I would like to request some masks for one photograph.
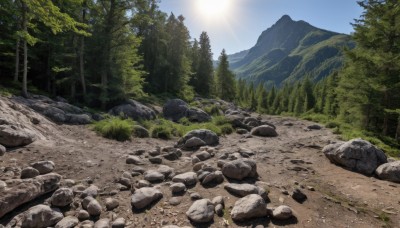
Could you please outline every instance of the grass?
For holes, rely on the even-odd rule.
[[[400,157],[400,145],[396,141],[396,140],[389,137],[385,137],[369,131],[359,129],[349,124],[334,120],[330,117],[322,114],[308,113],[301,116],[301,118],[323,124],[328,128],[332,128],[332,133],[340,135],[341,140],[350,140],[356,138],[361,138],[370,142],[382,150],[388,155],[396,158]]]
[[[125,141],[130,139],[132,135],[133,131],[133,127],[136,123],[132,120],[128,119],[122,119],[118,117],[110,117],[112,118],[105,119],[97,122],[93,124],[93,129],[101,135],[106,138],[114,139],[118,141]]]

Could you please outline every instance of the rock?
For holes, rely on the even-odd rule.
[[[200,152],[194,155],[202,161],[204,161],[210,159],[211,157],[210,153],[207,152],[207,151],[204,151]]]
[[[0,190],[1,192],[5,190],[4,189],[8,186],[7,185],[4,181],[0,180]]]
[[[0,144],[7,147],[12,147],[25,146],[35,141],[37,137],[36,136],[31,130],[15,126],[7,125],[0,125]]]
[[[313,130],[320,130],[323,128],[321,126],[314,124],[306,127],[308,128],[306,129]]]
[[[251,194],[249,195],[244,197],[236,201],[233,208],[231,212],[231,216],[234,221],[241,221],[250,219],[255,218],[263,217],[267,215],[266,203],[265,202],[260,195],[256,194]]]
[[[17,207],[23,204],[31,201],[40,196],[53,191],[58,188],[61,179],[60,175],[53,173],[39,176],[29,179],[24,179],[19,182],[14,186],[2,191],[0,195],[0,218]]]
[[[257,177],[257,166],[255,161],[247,159],[239,159],[237,160],[231,161],[224,164],[222,168],[222,173],[227,177],[232,179],[241,180],[247,177]]]
[[[0,143],[0,156],[3,156],[6,152],[6,148],[2,145]]]
[[[161,173],[157,171],[153,170],[150,170],[144,173],[144,179],[150,182],[160,182],[164,181],[165,177],[164,174]]]
[[[156,113],[150,108],[144,105],[137,101],[133,100],[127,100],[126,103],[115,107],[111,109],[108,113],[115,116],[119,116],[121,115],[125,117],[126,118],[130,118],[134,120],[148,120],[155,119],[156,117]]]
[[[152,203],[162,198],[163,196],[163,194],[158,190],[154,188],[145,187],[134,191],[136,192],[132,195],[131,202],[132,206],[136,208],[137,209],[142,209],[148,206]]]
[[[112,223],[111,227],[114,228],[124,228],[126,223],[125,219],[121,217],[116,219],[112,222]]]
[[[190,196],[191,200],[198,200],[203,198],[199,193],[195,192],[193,193],[191,193]]]
[[[224,187],[226,190],[232,194],[242,197],[252,194],[258,194],[259,190],[257,186],[249,184],[240,184],[228,183],[230,184],[225,184]]]
[[[84,125],[92,123],[92,117],[87,114],[67,114],[66,117],[66,122],[73,125]]]
[[[61,181],[61,186],[63,186],[70,187],[70,188],[74,186],[75,184],[76,186],[76,184],[75,180],[69,179],[65,179]]]
[[[224,179],[223,175],[221,171],[214,171],[216,172],[212,172],[204,177],[204,179],[202,179],[202,183],[203,185],[212,184],[219,184],[223,182],[224,180]]]
[[[171,197],[169,201],[168,201],[170,205],[175,206],[179,205],[181,202],[182,201],[180,197],[172,197],[172,199]]]
[[[161,164],[162,162],[162,158],[159,156],[155,157],[150,157],[148,160],[153,164]]]
[[[151,185],[152,184],[148,181],[144,180],[139,180],[137,184],[137,188],[150,187]]]
[[[283,205],[281,205],[273,210],[273,214],[272,214],[274,219],[283,220],[285,220],[291,218],[293,215],[293,213],[290,207]]]
[[[118,207],[119,205],[119,203],[117,199],[111,198],[106,198],[105,201],[105,205],[107,210],[109,210],[109,211],[114,209]]]
[[[6,227],[17,227],[32,228],[47,227],[51,227],[55,225],[64,218],[63,214],[59,211],[55,209],[50,208],[49,206],[41,204],[30,208],[25,212],[14,217]]]
[[[249,133],[248,130],[242,128],[238,128],[237,130],[236,128],[236,133],[238,134],[245,135],[243,134],[248,134]]]
[[[196,171],[195,169],[195,166],[196,166],[196,165],[195,164],[198,164],[198,167],[200,165],[202,165],[197,163],[202,162],[201,161],[198,157],[192,157],[192,165],[193,164],[194,166],[193,167],[193,170]]]
[[[41,175],[49,173],[53,171],[55,167],[55,165],[53,161],[38,161],[40,162],[31,163],[30,166],[38,170],[40,174]]]
[[[102,211],[102,208],[98,201],[96,199],[92,199],[94,200],[91,200],[87,206],[87,210],[88,212],[91,216],[95,216],[95,217],[100,215]]]
[[[214,146],[218,144],[219,142],[219,137],[213,132],[209,130],[204,129],[200,129],[198,130],[193,130],[189,132],[178,141],[178,146],[179,146],[183,147],[190,138],[196,137],[200,139],[205,142],[206,145]]]
[[[224,210],[223,205],[219,204],[218,203],[215,207],[215,212],[218,216],[222,216],[223,214],[223,208]]]
[[[213,198],[212,201],[213,204],[216,205],[220,204],[224,206],[225,205],[223,196],[217,196]]]
[[[131,155],[129,155],[126,160],[126,164],[142,165],[144,164],[141,159],[137,156]]]
[[[130,188],[131,184],[130,178],[122,177],[120,179],[119,177],[118,183],[119,183],[129,188]]]
[[[61,189],[57,189],[53,194],[51,198],[51,204],[54,206],[59,207],[63,207],[67,206],[72,203],[74,195],[72,190],[68,188],[59,188]]]
[[[100,219],[94,224],[94,228],[110,228],[110,220],[107,218],[102,218],[104,219]]]
[[[393,161],[395,162],[386,163],[381,165],[377,168],[375,172],[377,176],[381,179],[390,181],[400,183],[400,161]]]
[[[251,130],[251,135],[266,137],[274,137],[278,136],[278,135],[275,129],[272,127],[268,125],[262,125],[257,127],[256,127]]]
[[[194,202],[186,213],[186,214],[191,221],[198,223],[206,223],[212,221],[214,216],[214,205],[210,200],[206,199],[202,199]]]
[[[86,198],[88,196],[93,196],[91,197],[96,198],[98,194],[99,189],[98,187],[94,185],[91,185],[83,191],[81,195],[81,198]]]
[[[81,202],[83,208],[86,209],[87,209],[88,204],[93,200],[95,199],[91,196],[88,196],[86,197],[82,200],[82,204]]]
[[[193,138],[188,139],[183,146],[184,148],[189,149],[198,148],[202,146],[204,146],[207,144],[204,141],[199,138],[195,137],[191,137]]]
[[[181,183],[175,183],[171,185],[170,188],[172,192],[173,193],[175,194],[180,193],[186,191],[186,187],[185,184]]]
[[[21,172],[21,179],[23,179],[32,178],[37,176],[41,174],[39,172],[38,170],[31,167],[28,167],[24,168]]]
[[[159,165],[159,166],[156,171],[157,171],[163,174],[166,178],[172,175],[175,171],[174,169],[168,166],[164,165]]]
[[[76,216],[77,216],[78,219],[82,221],[85,220],[89,219],[90,217],[89,213],[85,210],[79,210],[79,211]]]
[[[78,218],[77,218],[73,216],[68,216],[64,218],[56,224],[55,228],[74,228],[79,222]]]
[[[303,203],[307,198],[307,197],[299,188],[295,188],[292,193],[291,195],[293,199],[300,203]]]
[[[160,150],[156,149],[149,151],[148,154],[153,157],[155,157],[161,155],[161,154]]]
[[[323,151],[326,156],[331,162],[349,169],[353,171],[358,172],[362,174],[369,175],[373,174],[378,166],[387,162],[387,158],[384,152],[377,148],[369,142],[361,139],[354,139],[344,143],[338,143],[324,147]]]
[[[172,180],[174,182],[178,182],[183,183],[187,186],[195,185],[197,182],[197,174],[193,172],[189,172],[181,174],[180,174],[173,177]]]
[[[165,103],[165,104],[163,107],[163,114],[164,118],[171,120],[175,122],[179,121],[182,118],[186,116],[186,113],[189,108],[187,103],[182,100],[178,99],[172,99]]]
[[[211,116],[202,110],[201,109],[193,108],[188,108],[186,112],[186,117],[187,117],[189,121],[194,122],[207,122],[211,120]]]
[[[146,138],[150,137],[150,135],[149,131],[145,128],[139,125],[134,125],[133,128],[133,134],[135,137],[142,138]]]

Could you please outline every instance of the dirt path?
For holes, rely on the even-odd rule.
[[[185,213],[192,203],[189,196],[189,192],[197,192],[206,199],[221,195],[225,197],[226,212],[224,217],[215,216],[214,222],[204,227],[223,227],[225,218],[231,227],[254,227],[261,225],[268,227],[284,226],[293,227],[378,227],[385,226],[400,227],[400,185],[365,176],[345,170],[330,163],[321,152],[321,148],[337,138],[327,129],[308,131],[303,129],[312,123],[310,122],[288,118],[264,116],[264,118],[277,126],[278,138],[245,138],[241,135],[235,134],[220,138],[219,152],[235,152],[242,148],[257,152],[252,158],[257,161],[261,184],[270,191],[268,206],[289,205],[294,211],[297,218],[285,222],[273,221],[266,218],[240,224],[232,223],[228,213],[238,198],[225,191],[222,184],[212,188],[205,188],[198,184],[182,197],[179,206],[171,206],[168,202],[172,195],[167,183],[161,183],[160,189],[164,194],[163,199],[150,209],[142,213],[133,212],[130,203],[130,191],[122,191],[113,197],[119,200],[120,206],[112,212],[103,213],[101,217],[114,216],[113,213],[126,218],[128,227],[158,227],[167,224],[175,224],[181,226],[192,226],[187,218]],[[67,178],[73,179],[80,183],[91,182],[100,187],[102,193],[99,199],[101,203],[116,186],[115,181],[125,171],[131,171],[134,166],[125,164],[125,155],[138,149],[149,151],[157,147],[173,146],[177,140],[137,139],[123,143],[102,138],[84,126],[57,125],[57,129],[63,135],[50,141],[38,141],[26,147],[13,150],[0,158],[0,167],[15,165],[25,167],[31,162],[42,160],[53,160],[56,164],[56,172]],[[162,161],[169,166],[180,172],[192,170],[190,152],[184,152],[183,158],[176,161]],[[289,191],[295,186],[304,187],[303,191],[309,198],[301,204],[281,192],[285,190]],[[4,224],[18,212],[27,209],[23,207],[0,220],[0,224]],[[216,166],[219,153],[208,162]],[[146,169],[157,168],[158,165],[149,164],[142,166]],[[134,180],[140,180],[143,176],[136,176]],[[316,191],[310,191],[308,187],[313,187]],[[387,213],[383,213],[382,209],[386,209]],[[292,122],[292,126],[285,125]]]

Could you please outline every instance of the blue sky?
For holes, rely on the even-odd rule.
[[[173,12],[176,16],[181,14],[186,18],[185,23],[189,30],[192,38],[198,38],[202,31],[206,31],[210,37],[214,60],[217,58],[224,47],[229,55],[252,47],[256,42],[259,35],[265,30],[271,26],[280,18],[287,13],[293,20],[303,20],[317,27],[341,33],[349,34],[354,30],[350,24],[362,14],[362,8],[359,7],[356,0],[224,0],[229,2],[225,10],[217,16],[209,16],[204,8],[200,9],[198,1],[206,1],[208,0],[161,0],[159,5],[161,10],[168,13]],[[209,2],[216,2],[220,0],[207,1]]]

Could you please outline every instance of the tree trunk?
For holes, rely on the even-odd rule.
[[[13,80],[15,83],[18,82],[19,72],[19,65],[20,59],[19,52],[20,42],[20,38],[17,38],[16,46],[15,57],[15,69],[14,80]]]
[[[382,133],[385,137],[388,133],[388,129],[389,117],[389,113],[385,111],[384,114],[384,119],[383,124]],[[388,102],[389,98],[388,92],[389,91],[385,90],[384,95],[384,107],[389,108],[389,100]]]
[[[26,98],[28,97],[27,86],[27,75],[28,67],[27,69],[28,59],[28,51],[27,42],[25,38],[23,40],[23,50],[24,54],[23,63],[23,75],[22,92],[22,96]],[[23,30],[26,34],[27,32],[27,8],[26,4],[22,1],[22,24]]]
[[[79,72],[82,89],[83,97],[84,102],[86,103],[87,99],[86,87],[84,71],[84,44],[85,46],[84,40],[85,42],[84,36],[82,36],[80,37],[80,41],[79,60]],[[85,23],[86,8],[85,10],[85,7],[82,11],[82,22]]]
[[[395,139],[400,143],[400,114],[399,112],[398,122],[397,126]]]

